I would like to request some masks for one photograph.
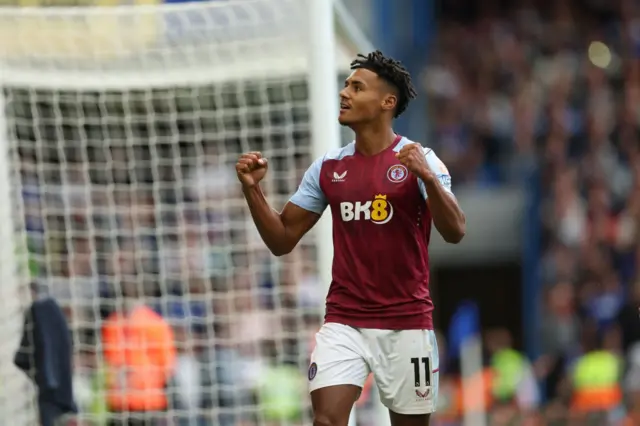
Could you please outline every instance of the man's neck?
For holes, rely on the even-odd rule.
[[[355,142],[356,150],[363,155],[368,156],[376,155],[392,145],[396,137],[396,135],[391,127],[387,125],[378,127],[379,126],[366,125],[368,126],[354,130],[356,135]]]

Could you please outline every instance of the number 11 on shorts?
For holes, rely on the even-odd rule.
[[[420,387],[424,385],[421,384],[420,369],[420,363],[424,364],[425,381],[424,386],[431,386],[431,374],[430,361],[428,357],[423,357],[421,358],[411,358],[411,363],[413,364],[414,372],[414,379],[415,387]]]

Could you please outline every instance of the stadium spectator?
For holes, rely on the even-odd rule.
[[[510,405],[516,408],[518,412],[528,413],[537,409],[540,401],[537,383],[531,365],[524,355],[513,348],[512,338],[508,331],[503,329],[496,329],[489,332],[486,338],[486,349],[490,357],[490,366],[492,373],[491,385],[492,393],[492,399],[504,407]]]
[[[148,424],[158,413],[168,409],[168,400],[165,390],[167,382],[174,372],[176,360],[176,348],[173,331],[166,321],[138,298],[139,290],[134,287],[126,287],[124,291],[123,306],[107,318],[102,327],[102,340],[106,364],[107,386],[107,401],[109,409],[114,413],[112,420],[115,424],[121,424],[123,417],[131,425]]]

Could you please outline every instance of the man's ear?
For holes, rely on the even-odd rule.
[[[390,93],[385,96],[382,102],[382,106],[383,110],[394,110],[397,105],[397,97],[393,94]]]

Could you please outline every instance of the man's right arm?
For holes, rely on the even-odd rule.
[[[276,256],[280,256],[290,253],[301,239],[318,221],[327,205],[326,199],[320,188],[319,179],[322,159],[317,159],[306,172],[299,188],[280,213],[270,207],[259,185],[243,189],[244,194],[254,222],[263,240],[272,253]]]

